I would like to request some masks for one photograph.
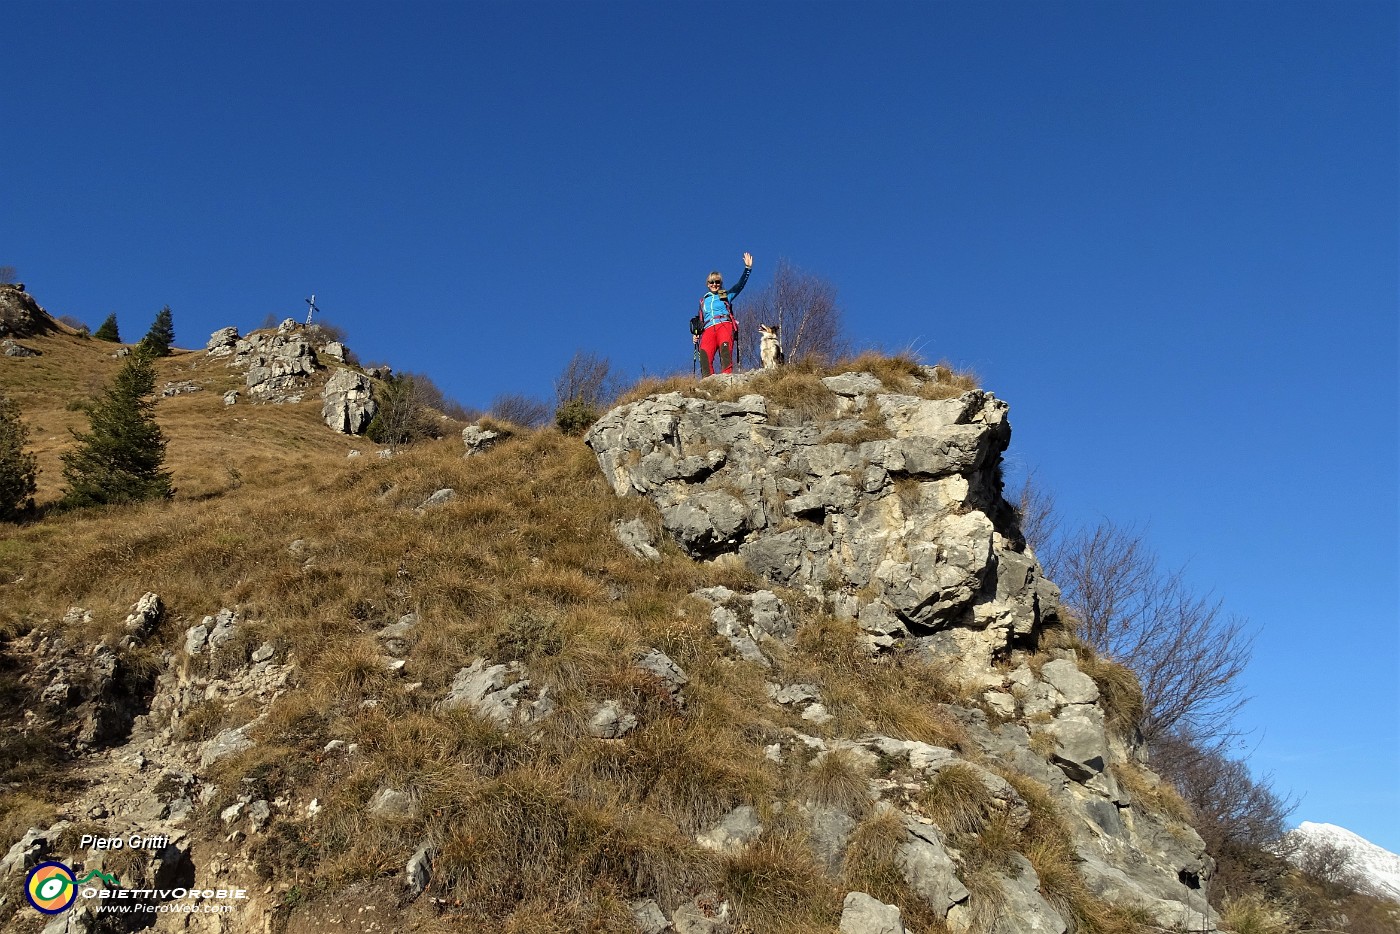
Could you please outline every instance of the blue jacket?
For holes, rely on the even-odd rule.
[[[716,293],[706,293],[700,301],[700,313],[703,328],[708,328],[713,325],[725,321],[733,321],[732,299],[742,291],[752,270],[746,267],[736,284],[730,289]]]

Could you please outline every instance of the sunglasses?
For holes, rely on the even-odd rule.
[[[722,280],[710,280],[707,285],[715,286],[722,285]]]

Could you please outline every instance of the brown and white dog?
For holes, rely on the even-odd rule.
[[[760,325],[759,329],[761,337],[760,350],[761,363],[764,369],[773,369],[785,362],[784,354],[779,341],[779,325]]]

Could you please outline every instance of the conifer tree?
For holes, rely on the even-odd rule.
[[[154,498],[169,498],[174,492],[169,473],[161,469],[167,444],[152,412],[154,404],[148,397],[154,392],[155,372],[151,357],[144,347],[128,357],[113,382],[89,408],[90,432],[73,432],[79,447],[62,455],[64,477],[68,484],[61,502],[68,507],[132,502]]]
[[[118,330],[118,325],[116,313],[112,312],[102,323],[93,336],[95,339],[113,342],[120,342],[120,338]]]
[[[159,357],[168,356],[174,340],[174,335],[171,308],[167,305],[158,313],[150,329],[141,342],[149,351],[151,355]]]
[[[27,428],[20,419],[18,405],[0,393],[0,519],[8,520],[16,518],[20,513],[33,505],[32,497],[36,488],[37,463],[34,455],[23,450],[28,434]]]

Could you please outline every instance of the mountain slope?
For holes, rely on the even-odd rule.
[[[416,445],[391,458],[345,456],[358,442],[324,427],[313,393],[297,404],[224,406],[222,391],[242,378],[225,360],[197,350],[161,362],[167,375],[204,384],[157,404],[180,494],[171,502],[43,516],[0,539],[0,777],[9,787],[0,805],[0,923],[21,932],[45,926],[21,893],[28,871],[45,859],[118,877],[123,890],[235,886],[249,894],[228,915],[155,913],[154,930],[676,931],[836,932],[848,915],[896,911],[910,931],[1146,931],[1160,925],[1213,929],[1205,892],[1211,866],[1178,801],[1140,762],[1130,740],[1131,679],[1072,641],[1000,494],[999,462],[1010,433],[1003,402],[906,361],[863,360],[839,372],[796,369],[743,381],[680,382],[609,414],[585,443],[558,433],[503,430],[494,446],[469,458],[456,440]],[[0,362],[0,386],[20,397],[27,419],[56,423],[84,390],[86,367],[114,369],[108,349],[60,332],[25,339],[44,356]],[[62,917],[65,930],[127,930],[87,898]],[[102,851],[82,837],[127,837],[164,838],[160,848]]]
[[[1291,853],[1290,860],[1306,869],[1326,854],[1343,872],[1357,876],[1359,890],[1400,903],[1400,856],[1387,850],[1344,828],[1329,824],[1304,821],[1286,837],[1286,849]]]

